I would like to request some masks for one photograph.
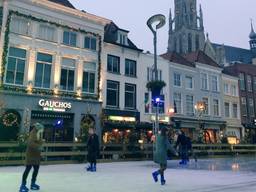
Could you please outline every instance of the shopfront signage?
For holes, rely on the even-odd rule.
[[[40,107],[41,106],[42,107],[44,111],[48,111],[65,112],[67,110],[72,108],[72,104],[69,102],[56,101],[43,99],[40,99],[38,103]]]
[[[109,120],[114,121],[118,121],[131,122],[135,122],[136,120],[136,118],[134,117],[130,117],[116,116],[109,116]]]
[[[169,116],[159,116],[158,118],[159,122],[165,123],[169,123]],[[151,121],[155,121],[156,118],[155,115],[152,115],[151,117]]]

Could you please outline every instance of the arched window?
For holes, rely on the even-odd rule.
[[[175,52],[178,52],[177,47],[177,38],[175,36],[174,41],[174,48]]]
[[[188,35],[188,52],[192,52],[192,35],[190,32]]]

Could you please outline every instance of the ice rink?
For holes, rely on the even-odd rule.
[[[166,173],[166,185],[162,186],[158,183],[154,183],[150,173],[158,167],[154,163],[149,161],[143,162],[102,163],[98,165],[98,171],[95,173],[89,173],[84,170],[85,165],[80,164],[70,165],[64,165],[42,166],[39,175],[38,182],[41,186],[41,192],[256,192],[256,158],[242,158],[218,159],[212,159],[200,160],[196,163],[192,160],[189,166],[182,167],[178,165],[178,161],[169,161]],[[0,192],[14,192],[18,191],[22,173],[25,167],[0,167]]]

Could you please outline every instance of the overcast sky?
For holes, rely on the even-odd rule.
[[[174,13],[174,0],[99,0],[69,0],[77,9],[83,9],[87,12],[113,20],[119,27],[130,31],[129,38],[140,48],[144,50],[148,50],[152,52],[153,48],[152,41],[152,34],[147,27],[146,24],[147,19],[151,16],[159,13],[163,14],[168,18],[170,7]],[[198,7],[200,2],[203,7],[205,31],[209,33],[210,41],[218,43],[223,43],[227,45],[238,46],[238,47],[249,48],[249,40],[248,36],[250,32],[250,18],[254,19],[255,28],[256,30],[256,0],[198,0]],[[166,52],[168,39],[168,24],[165,27],[161,28],[159,32],[158,53]]]

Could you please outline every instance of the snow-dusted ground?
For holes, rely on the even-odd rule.
[[[150,173],[158,167],[151,161],[141,162],[104,163],[98,165],[98,172],[94,173],[89,173],[84,170],[85,165],[64,165],[42,166],[38,178],[38,182],[41,186],[41,192],[256,192],[256,163],[255,158],[237,158],[235,159],[217,159],[199,160],[197,164],[192,161],[188,167],[181,167],[177,165],[179,161],[169,161],[168,166],[169,168],[166,172],[166,179],[167,183],[164,187],[158,183],[154,183]],[[24,167],[0,167],[0,192],[17,192],[19,187],[21,178]]]

